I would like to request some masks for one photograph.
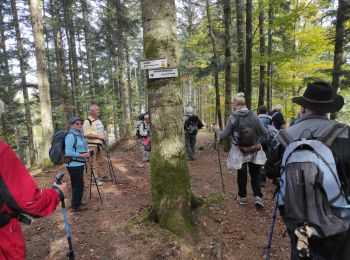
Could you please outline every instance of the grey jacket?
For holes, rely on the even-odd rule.
[[[328,119],[327,117],[319,115],[308,115],[297,119],[294,125],[286,129],[286,132],[295,140],[303,138],[320,138],[329,128],[333,126],[336,122]],[[347,187],[346,193],[349,195],[350,191],[350,135],[349,126],[348,129],[342,132],[336,139],[330,148],[331,149],[336,160],[338,174],[341,182],[345,184],[344,187]],[[271,151],[265,165],[265,170],[268,177],[274,179],[278,178],[280,173],[278,162],[281,160],[284,152],[284,148],[278,142],[276,147]]]
[[[243,116],[249,113],[249,111],[246,107],[241,109],[237,110],[228,118],[227,122],[223,131],[220,131],[220,129],[214,129],[219,138],[226,138],[230,136],[234,137],[233,136],[233,134],[236,129],[235,128],[237,124],[237,120],[239,116]],[[261,135],[262,135],[266,138],[268,138],[268,133],[267,129],[263,126],[259,119],[258,115],[254,114],[253,114],[255,118],[256,129],[258,130],[260,136]]]

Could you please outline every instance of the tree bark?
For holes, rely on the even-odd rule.
[[[168,78],[166,79],[158,79],[148,80],[148,97],[152,123],[151,179],[152,193],[152,204],[159,222],[161,226],[179,235],[185,235],[190,233],[193,229],[193,222],[191,209],[190,190],[190,178],[185,152],[183,133],[183,107],[180,80],[179,78]],[[148,0],[141,0],[144,42],[144,51],[146,59],[166,57],[170,67],[178,67],[178,60],[176,26],[176,17],[175,4],[174,0],[164,0],[160,1]]]
[[[232,108],[231,104],[232,100],[232,73],[231,58],[232,60],[231,53],[231,37],[230,33],[231,29],[231,1],[224,0],[223,3],[224,16],[225,38],[225,121],[226,123],[229,117],[232,113]],[[231,147],[231,140],[229,139],[225,139],[224,142],[224,151],[229,151]]]
[[[238,67],[238,92],[245,92],[245,52],[244,31],[244,1],[240,0],[236,0],[237,30],[237,45]]]
[[[218,54],[217,47],[213,30],[212,22],[210,12],[210,4],[209,0],[206,0],[207,16],[208,25],[209,33],[210,38],[213,50],[213,57],[212,62],[214,66],[214,82],[216,102],[215,101],[216,113],[216,117],[218,120],[219,127],[222,129],[223,127],[223,123],[221,109],[220,101],[219,80],[219,68],[218,61],[219,57]]]
[[[52,26],[54,39],[55,55],[56,64],[58,71],[57,70],[58,78],[58,85],[60,90],[61,96],[61,100],[63,107],[64,116],[67,122],[69,118],[73,113],[73,109],[71,107],[69,100],[69,96],[68,89],[69,89],[67,76],[66,75],[66,70],[64,62],[64,52],[62,40],[62,35],[61,31],[62,29],[60,17],[60,0],[50,0],[50,10],[52,17],[53,22]]]
[[[259,76],[259,91],[258,106],[260,106],[264,104],[265,90],[265,48],[266,50],[265,43],[265,30],[264,23],[265,17],[264,6],[264,2],[263,0],[259,0],[259,49],[260,55]]]
[[[272,40],[273,15],[274,11],[273,6],[274,3],[273,0],[269,0],[268,20],[268,48],[267,52],[268,57],[267,70],[267,107],[270,112],[272,108],[272,65],[273,67],[272,60],[272,52],[273,38]]]
[[[85,42],[86,54],[88,69],[89,78],[90,94],[90,99],[92,102],[95,98],[96,92],[96,86],[93,63],[92,60],[92,53],[91,48],[92,48],[90,31],[91,27],[89,21],[89,12],[86,0],[81,0],[82,11],[83,19],[83,23],[84,23],[83,27]]]
[[[250,109],[251,109],[252,89],[252,57],[253,41],[252,30],[253,26],[252,9],[252,0],[246,0],[246,59],[245,74],[246,72],[245,79],[246,79],[245,86],[245,94],[246,106]]]
[[[344,44],[345,24],[347,12],[349,12],[350,10],[350,3],[346,0],[339,0],[338,5],[337,17],[336,24],[336,31],[334,49],[334,61],[332,77],[332,87],[335,92],[340,88],[341,84],[342,66],[344,62]]]
[[[35,155],[32,122],[30,105],[30,101],[28,91],[26,79],[26,66],[24,56],[23,44],[19,27],[19,22],[17,13],[16,0],[11,0],[11,7],[13,18],[16,35],[17,49],[18,56],[20,65],[20,69],[21,83],[23,93],[24,101],[25,113],[26,125],[28,137],[29,155],[28,166],[30,167],[35,161]]]
[[[79,114],[81,113],[81,90],[79,72],[78,66],[78,62],[76,46],[75,31],[73,19],[73,11],[72,9],[74,4],[72,0],[68,0],[63,3],[64,13],[65,24],[68,32],[67,39],[67,43],[69,47],[70,55],[70,60],[72,68],[71,74],[72,76],[72,80],[74,83],[74,88],[73,88],[75,100],[74,99],[76,113]]]
[[[43,145],[42,154],[42,165],[45,169],[45,167],[51,164],[49,157],[49,150],[51,143],[51,139],[53,132],[53,125],[51,109],[50,88],[48,79],[47,66],[47,62],[45,54],[45,45],[43,29],[42,17],[41,0],[29,0],[30,13],[33,31],[36,61],[37,65],[37,73],[38,83],[40,102],[41,118],[42,128],[42,141]]]

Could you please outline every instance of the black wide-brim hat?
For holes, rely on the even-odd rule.
[[[320,81],[309,83],[302,97],[293,97],[292,102],[297,104],[303,107],[310,109],[314,111],[326,113],[331,113],[339,111],[343,107],[344,103],[344,98],[338,94],[334,93],[331,87],[327,82]]]

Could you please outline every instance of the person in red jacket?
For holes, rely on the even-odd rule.
[[[63,193],[61,192],[62,186],[54,183],[52,189],[40,189],[36,184],[28,171],[12,149],[5,143],[0,140],[0,259],[25,259],[25,242],[19,221],[23,222],[30,220],[22,214],[26,214],[36,218],[48,215],[53,212],[58,204]],[[0,98],[0,118],[4,108],[4,103]]]

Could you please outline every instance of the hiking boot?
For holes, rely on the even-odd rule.
[[[80,206],[77,208],[71,208],[71,212],[77,212],[86,211],[88,208],[84,206]]]
[[[98,178],[96,178],[96,182],[94,181],[92,181],[92,184],[98,186],[102,186],[103,184],[103,182]]]
[[[237,194],[237,199],[236,199],[240,204],[241,205],[246,205],[247,201],[247,197],[242,197],[238,195]]]
[[[101,181],[112,181],[112,178],[110,176],[104,175],[106,176],[101,177]]]
[[[255,202],[254,203],[257,208],[261,208],[264,207],[263,200],[261,197],[257,196],[255,196]]]

